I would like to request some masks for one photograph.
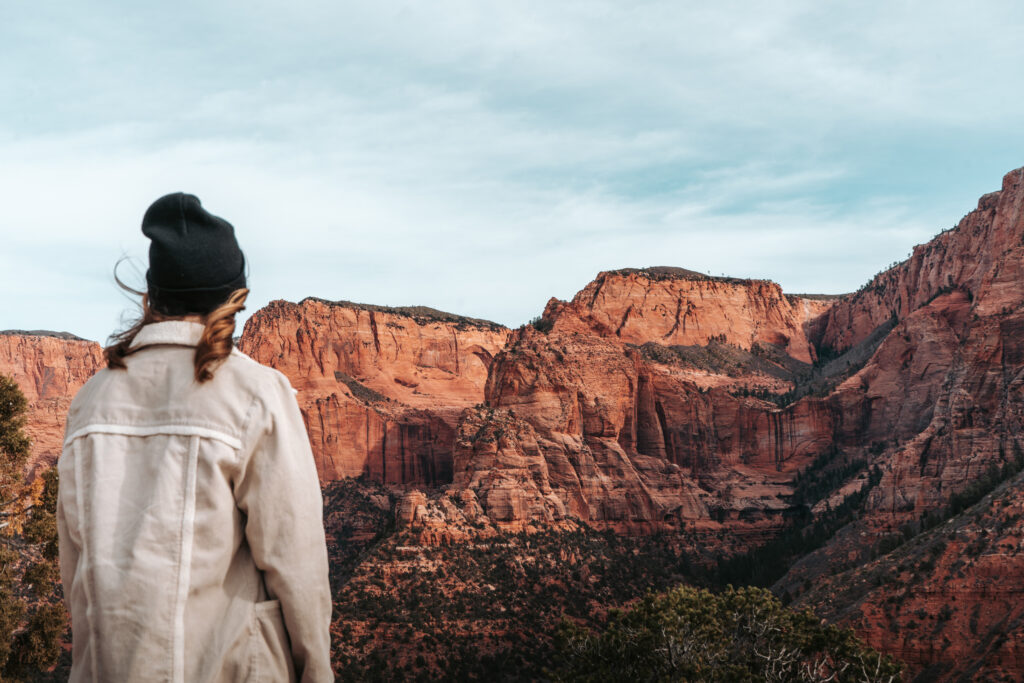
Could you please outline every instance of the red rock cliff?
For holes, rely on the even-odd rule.
[[[239,347],[255,359],[285,373],[299,393],[299,402],[307,425],[321,478],[325,481],[366,474],[383,483],[430,486],[451,482],[451,454],[458,415],[465,408],[481,402],[490,360],[503,346],[509,330],[499,325],[422,308],[389,308],[309,299],[297,304],[277,300],[258,312],[247,322]]]
[[[794,471],[830,447],[833,429],[832,417],[822,401],[804,401],[782,410],[762,400],[733,396],[727,388],[703,389],[688,378],[685,368],[649,361],[638,349],[593,334],[538,332],[528,327],[514,333],[508,348],[496,357],[486,386],[487,410],[466,411],[455,450],[454,487],[470,489],[490,520],[513,529],[524,523],[572,518],[624,530],[645,531],[688,524],[704,528],[726,528],[740,537],[758,536],[779,526],[787,509]]]
[[[29,402],[26,430],[33,442],[29,464],[30,469],[54,463],[61,452],[67,412],[74,394],[95,372],[105,365],[101,348],[97,343],[48,333],[1,332],[0,337],[0,373],[12,376]]]
[[[569,302],[550,300],[543,316],[552,321],[554,332],[585,332],[636,344],[652,341],[665,345],[704,345],[716,337],[747,350],[758,342],[781,346],[791,357],[810,363],[815,357],[815,351],[806,334],[805,328],[831,304],[831,300],[785,296],[778,284],[768,281],[709,277],[680,268],[659,267],[642,270],[630,269],[601,273]]]
[[[916,246],[908,260],[879,274],[860,290],[829,309],[821,325],[819,345],[835,349],[845,349],[857,343],[892,315],[903,318],[924,305],[940,293],[956,289],[973,299],[973,311],[980,316],[997,315],[1021,303],[1024,287],[1024,265],[1021,261],[1021,219],[1024,208],[1024,168],[1009,172],[1003,179],[1002,190],[982,196],[975,210],[966,215],[956,227],[942,233],[928,243]]]

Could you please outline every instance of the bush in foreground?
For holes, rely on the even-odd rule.
[[[603,631],[594,632],[563,620],[555,640],[557,667],[550,673],[556,681],[826,681],[898,682],[901,668],[894,660],[866,647],[850,630],[824,625],[808,611],[798,612],[787,609],[767,590],[750,587],[735,589],[731,587],[718,594],[684,585],[661,595],[649,595],[629,610],[614,612]]]

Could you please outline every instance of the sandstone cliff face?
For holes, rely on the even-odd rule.
[[[503,346],[509,330],[498,325],[421,308],[398,309],[309,299],[297,304],[277,300],[255,314],[246,325],[238,346],[251,357],[284,373],[296,388],[322,481],[364,475],[386,484],[433,486],[452,481],[451,455],[456,424],[463,409],[483,401],[483,389],[491,359]]]
[[[915,247],[909,260],[879,274],[860,291],[844,299],[826,311],[821,326],[819,346],[843,350],[854,344],[895,313],[900,318],[904,318],[944,291],[958,289],[973,300],[973,311],[980,316],[998,315],[1019,305],[1024,297],[1024,266],[1022,262],[1021,221],[1024,210],[1024,168],[1009,173],[1004,177],[1001,190],[982,196],[975,210],[965,216],[955,229],[945,231],[929,242]]]
[[[550,300],[543,316],[552,321],[554,332],[585,332],[636,344],[652,341],[665,345],[704,345],[716,337],[747,350],[757,342],[781,346],[791,357],[810,363],[816,356],[804,329],[831,304],[831,300],[785,296],[778,284],[768,281],[710,277],[679,268],[659,267],[643,270],[631,269],[601,273],[569,302]]]
[[[915,249],[911,260],[875,278],[873,287],[837,304],[825,314],[824,346],[850,344],[895,311],[899,321],[864,367],[826,399],[837,422],[836,441],[843,446],[885,445],[874,460],[884,476],[868,497],[865,509],[877,529],[890,529],[937,508],[991,466],[1009,462],[1024,446],[1024,415],[1020,404],[1024,387],[1024,353],[1020,352],[1024,326],[1024,283],[1006,274],[1020,273],[1024,263],[1024,171],[1015,171],[1005,176],[1002,191],[983,196],[978,209],[965,217],[958,227]]]
[[[782,410],[762,400],[734,396],[726,389],[703,390],[675,368],[647,361],[639,351],[610,338],[572,333],[539,333],[528,327],[515,332],[507,349],[496,357],[486,387],[487,410],[466,411],[454,453],[454,487],[472,490],[489,520],[511,527],[534,521],[573,519],[626,531],[642,531],[689,526],[727,528],[738,537],[755,537],[783,524],[794,473],[831,445],[832,417],[821,401],[805,401]]]
[[[32,440],[29,468],[33,471],[39,467],[53,464],[61,453],[67,412],[74,394],[97,371],[105,365],[101,347],[94,342],[41,333],[0,333],[0,374],[11,375],[29,401],[26,431]]]

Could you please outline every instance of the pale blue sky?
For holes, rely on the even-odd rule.
[[[207,208],[233,222],[249,259],[252,311],[272,299],[312,296],[391,305],[421,304],[517,326],[540,312],[549,296],[570,297],[602,269],[662,265],[776,280],[789,292],[848,292],[972,209],[979,195],[998,188],[1003,173],[1024,164],[1023,5],[1015,2],[515,2],[207,2],[128,3],[12,2],[0,4],[0,192],[4,209],[0,217],[0,328],[50,328],[104,341],[130,304],[113,285],[112,267],[125,254],[144,272],[147,245],[138,224],[150,201],[177,189],[197,194]]]

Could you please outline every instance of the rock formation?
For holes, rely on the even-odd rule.
[[[259,361],[283,372],[296,388],[322,481],[365,475],[384,484],[432,486],[451,482],[454,433],[461,410],[483,401],[483,388],[492,358],[504,344],[509,330],[491,322],[456,316],[423,307],[395,308],[307,299],[297,304],[277,300],[250,317],[239,342],[240,349]]]
[[[879,450],[872,464],[884,467],[882,483],[869,495],[868,510],[891,516],[890,526],[939,505],[975,474],[1002,460],[1021,432],[1018,402],[1011,400],[1021,367],[1016,341],[1024,327],[1016,312],[1024,301],[1024,279],[1016,279],[1024,249],[1020,171],[1007,175],[1002,192],[987,195],[959,227],[914,250],[914,257],[881,275],[856,294],[833,301],[787,297],[772,283],[716,279],[668,268],[605,272],[567,303],[552,300],[544,313],[547,335],[526,328],[514,334],[507,349],[496,357],[486,387],[487,407],[516,413],[506,430],[519,434],[515,443],[501,443],[497,462],[519,472],[529,471],[549,517],[567,514],[590,522],[641,523],[714,517],[743,521],[763,510],[784,511],[789,477],[816,456],[837,449],[854,458]],[[731,378],[711,366],[712,381],[699,382],[693,363],[673,363],[649,348],[676,349],[717,340],[767,359],[780,350],[798,367],[779,362],[775,373],[752,364]],[[489,447],[457,448],[456,487],[494,479],[494,455]],[[813,377],[817,390],[781,409],[774,403],[741,396],[740,387],[770,387],[795,391]],[[830,375],[803,362],[817,357],[816,349],[826,350],[830,366],[849,366]],[[741,490],[757,481],[759,507]],[[537,517],[536,505],[521,507],[527,518]],[[493,473],[482,480],[477,468]]]
[[[830,621],[853,625],[872,646],[899,656],[915,672],[926,672],[927,680],[1019,680],[1024,668],[1024,478],[1022,474],[1000,486],[963,514],[955,516],[877,559],[837,575],[817,575],[809,591],[798,599],[798,605],[813,606]]]
[[[0,333],[0,374],[11,375],[29,402],[26,431],[32,440],[31,454],[28,467],[33,471],[39,467],[53,464],[61,453],[67,412],[74,394],[96,371],[105,365],[101,348],[98,344],[60,333],[8,331]]]
[[[747,350],[760,343],[780,346],[795,359],[810,363],[815,357],[815,350],[807,336],[806,326],[832,304],[832,298],[785,296],[780,286],[772,281],[713,277],[680,268],[657,267],[645,269],[627,269],[601,273],[569,302],[551,299],[542,317],[552,322],[554,332],[586,332],[637,344],[652,341],[665,345],[704,345],[716,337]]]
[[[682,525],[727,525],[736,533],[781,525],[794,469],[819,454],[830,443],[831,421],[818,402],[807,402],[782,410],[762,400],[735,396],[725,387],[704,390],[672,366],[649,362],[638,349],[594,335],[550,332],[546,335],[528,328],[515,332],[507,350],[497,356],[486,387],[487,408],[465,415],[455,451],[455,486],[473,489],[490,519],[505,522],[572,518],[625,530],[641,531]]]

